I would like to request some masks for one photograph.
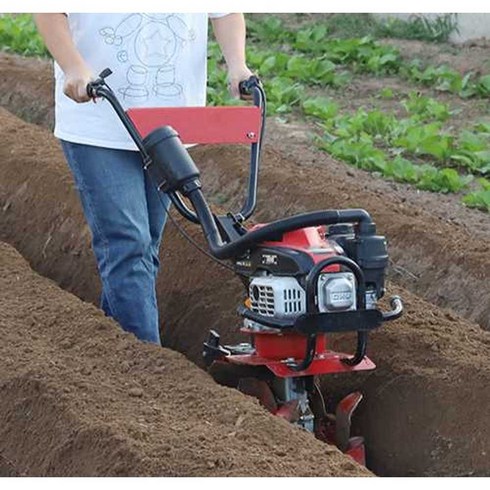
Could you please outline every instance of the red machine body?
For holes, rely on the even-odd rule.
[[[296,332],[286,332],[266,331],[258,332],[248,328],[241,328],[242,332],[251,336],[251,343],[255,348],[255,352],[251,354],[229,356],[227,360],[232,363],[256,366],[263,365],[269,369],[277,376],[281,377],[304,376],[370,370],[377,366],[366,356],[359,364],[351,366],[341,361],[349,355],[340,353],[328,349],[328,339],[326,334],[317,334],[316,339],[316,356],[308,368],[302,371],[293,371],[287,365],[286,361],[291,359],[300,360],[304,355],[306,347],[306,337]],[[286,248],[300,251],[309,255],[315,264],[330,256],[338,255],[339,250],[325,238],[325,227],[311,227],[284,233],[282,241],[266,242],[262,246],[273,248]],[[333,265],[325,268],[324,272],[337,272],[341,269],[339,265]],[[251,231],[260,228],[265,225],[257,224]]]
[[[238,312],[244,319],[243,332],[251,337],[251,342],[230,346],[221,346],[219,334],[212,329],[203,347],[203,358],[213,376],[249,395],[257,397],[269,411],[333,444],[360,463],[366,464],[363,437],[350,435],[352,414],[362,399],[361,393],[354,392],[341,399],[333,413],[328,413],[321,391],[315,380],[315,375],[375,369],[374,363],[365,355],[369,331],[401,316],[403,309],[401,297],[391,297],[391,311],[377,310],[376,301],[384,295],[385,268],[389,265],[385,238],[376,234],[376,227],[370,215],[363,209],[330,209],[299,214],[247,229],[244,225],[256,208],[260,158],[266,118],[266,96],[260,81],[254,76],[239,83],[240,95],[253,98],[253,107],[204,107],[124,109],[105,80],[112,72],[107,67],[86,89],[90,98],[103,97],[110,103],[142,155],[143,167],[158,190],[167,193],[178,212],[187,220],[201,226],[212,257],[218,260],[231,260],[233,269],[246,285],[249,297]],[[201,189],[200,172],[182,143],[238,143],[251,145],[246,201],[239,210],[219,217],[212,212]],[[357,332],[357,348],[353,356],[328,349],[328,335],[336,332]],[[266,291],[265,309],[262,304],[262,291]],[[267,294],[275,299],[267,304]]]

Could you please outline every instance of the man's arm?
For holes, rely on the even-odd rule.
[[[226,62],[228,70],[228,79],[231,96],[239,97],[239,93],[238,84],[242,81],[247,79],[254,74],[248,68],[246,64],[245,51],[246,30],[244,16],[240,13],[233,13],[222,17],[211,19],[213,30]]]
[[[38,29],[48,49],[65,74],[64,93],[76,102],[85,102],[90,100],[86,92],[86,86],[93,78],[92,72],[78,51],[72,39],[66,15],[61,13],[39,13],[33,15]]]

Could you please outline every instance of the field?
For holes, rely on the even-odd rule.
[[[378,366],[373,373],[322,378],[322,389],[335,399],[356,388],[366,395],[354,422],[354,431],[367,437],[368,471],[333,448],[267,413],[254,399],[217,384],[202,368],[201,345],[210,327],[219,330],[227,341],[239,341],[235,311],[243,295],[240,281],[199,253],[169,223],[165,233],[158,291],[164,349],[139,343],[96,308],[100,288],[90,242],[72,179],[51,129],[53,119],[52,68],[49,60],[0,52],[0,122],[3,130],[0,148],[0,356],[0,475],[323,476],[490,476],[490,430],[488,424],[490,369],[490,229],[488,174],[490,170],[489,47],[474,45],[459,47],[423,40],[354,38],[349,47],[320,29],[329,16],[254,16],[250,23],[250,61],[264,80],[270,106],[255,222],[264,222],[306,210],[360,207],[368,210],[389,242],[390,262],[388,295],[399,294],[406,304],[406,315],[372,335],[368,353]],[[204,190],[216,207],[227,209],[240,202],[248,158],[246,147],[195,147],[190,151],[201,171]],[[217,68],[221,60],[211,57],[210,79],[217,88],[226,83]],[[334,346],[352,351],[353,337],[334,336]],[[230,103],[223,91],[210,90],[211,103]],[[179,220],[194,240],[202,243],[200,230]]]

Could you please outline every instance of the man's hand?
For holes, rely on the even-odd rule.
[[[76,67],[65,72],[65,78],[63,90],[64,94],[76,102],[81,103],[91,100],[87,93],[87,84],[94,80],[92,73],[87,67]]]
[[[240,98],[239,87],[239,83],[249,78],[253,74],[246,65],[245,56],[245,38],[246,32],[244,16],[240,13],[233,13],[222,17],[212,19],[212,23],[215,36],[223,54],[228,68],[228,81],[230,94],[234,97]]]
[[[254,75],[248,68],[246,65],[241,67],[228,70],[228,88],[231,96],[235,98],[240,98],[239,83],[248,79]]]
[[[93,81],[94,77],[89,69],[84,67],[77,67],[73,69],[65,72],[65,82],[63,86],[63,91],[65,95],[76,102],[87,102],[91,100],[87,93],[87,84]]]

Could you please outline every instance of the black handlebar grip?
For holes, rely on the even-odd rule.
[[[99,75],[97,79],[95,81],[88,83],[86,88],[87,94],[89,97],[94,98],[98,96],[97,91],[98,87],[99,87],[105,84],[105,78],[109,76],[113,73],[111,69],[109,68],[105,68]]]
[[[239,84],[239,90],[240,96],[244,96],[244,97],[252,95],[251,94],[251,90],[255,87],[260,85],[260,79],[257,77],[253,75],[246,80],[241,81]]]
[[[91,98],[95,98],[96,96],[96,87],[94,86],[94,82],[91,82],[87,84],[86,89],[87,95]]]

